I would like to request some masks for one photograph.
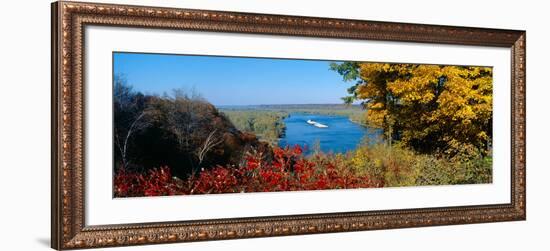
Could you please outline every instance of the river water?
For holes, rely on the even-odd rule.
[[[373,128],[364,127],[350,121],[348,117],[342,116],[312,114],[292,113],[284,120],[286,127],[286,132],[284,137],[279,141],[279,145],[283,147],[288,145],[292,146],[296,145],[305,146],[308,151],[312,150],[312,147],[318,142],[322,151],[326,153],[343,153],[355,149],[365,136],[374,141],[380,140],[381,130]],[[307,123],[306,120],[312,120],[328,126],[328,128],[319,128]]]

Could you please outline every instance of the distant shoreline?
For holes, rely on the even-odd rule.
[[[349,109],[363,109],[360,104],[353,104],[349,105],[340,103],[333,103],[335,104],[327,103],[319,103],[317,104],[313,103],[308,104],[268,104],[246,105],[213,105],[219,109],[244,109],[242,108],[251,109],[278,109],[301,108],[328,108]]]

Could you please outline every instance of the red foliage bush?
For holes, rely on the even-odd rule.
[[[318,161],[307,159],[302,155],[303,151],[299,146],[282,148],[274,148],[272,161],[264,161],[261,153],[249,154],[244,164],[237,166],[219,166],[206,170],[202,170],[199,174],[191,176],[183,180],[172,176],[169,167],[164,167],[150,170],[146,173],[130,172],[122,168],[114,175],[114,193],[116,197],[162,196],[169,195],[204,194],[248,192],[294,191],[307,190],[338,189],[378,187],[382,184],[373,183],[368,176],[358,175],[346,167],[339,167],[335,160],[329,158],[322,161]]]

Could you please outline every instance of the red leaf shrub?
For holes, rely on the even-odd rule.
[[[261,153],[248,154],[243,165],[236,166],[218,166],[202,171],[183,180],[172,176],[168,167],[153,169],[145,173],[129,172],[122,167],[115,175],[114,180],[114,193],[116,197],[162,196],[169,195],[202,194],[232,193],[243,192],[264,192],[335,189],[379,187],[382,185],[372,182],[368,176],[356,174],[352,168],[341,163],[334,158],[305,158],[301,147],[273,148],[273,159],[265,162]]]
[[[168,167],[164,167],[157,169],[153,169],[144,174],[135,172],[129,172],[122,168],[117,172],[114,178],[114,191],[115,197],[125,197],[148,196],[153,196],[172,195],[179,194],[179,188],[177,185],[177,179],[173,178]]]

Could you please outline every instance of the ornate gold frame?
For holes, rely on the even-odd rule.
[[[67,249],[225,239],[336,232],[475,223],[521,220],[526,219],[525,148],[525,31],[489,29],[320,18],[210,11],[70,2],[54,2],[52,6],[52,212],[52,249]],[[186,30],[266,34],[333,38],[491,46],[511,48],[512,54],[511,66],[512,94],[511,204],[506,204],[417,209],[355,212],[243,218],[95,226],[85,226],[84,181],[84,124],[83,63],[84,29],[86,25],[101,25]]]

